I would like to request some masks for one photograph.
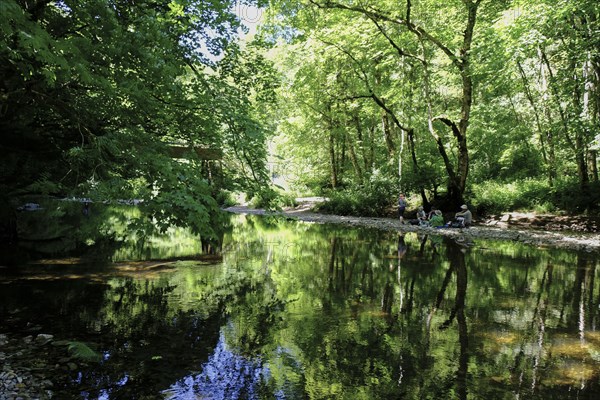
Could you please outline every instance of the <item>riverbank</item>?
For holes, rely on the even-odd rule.
[[[549,230],[526,227],[522,224],[511,225],[510,218],[500,219],[487,219],[465,229],[447,228],[439,229],[402,224],[394,218],[383,218],[344,216],[314,213],[310,204],[302,204],[298,207],[285,209],[278,212],[267,212],[261,209],[255,209],[244,206],[227,207],[226,211],[239,214],[270,215],[279,215],[286,218],[315,223],[325,223],[374,228],[387,231],[410,232],[417,232],[434,235],[438,235],[460,239],[472,239],[479,238],[484,239],[516,241],[533,246],[566,249],[600,253],[600,237],[598,233],[581,232],[566,230]]]

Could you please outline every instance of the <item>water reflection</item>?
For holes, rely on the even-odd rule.
[[[85,254],[64,263],[38,262],[21,267],[20,272],[0,277],[0,316],[2,331],[25,335],[34,321],[38,332],[53,333],[57,339],[83,341],[104,355],[102,362],[94,364],[77,361],[77,371],[48,372],[57,383],[58,398],[282,399],[499,398],[549,399],[594,398],[600,395],[599,259],[591,254],[537,249],[509,242],[473,242],[446,240],[433,236],[422,236],[286,221],[281,219],[237,216],[224,234],[220,258],[199,262],[184,251],[159,262],[87,263]],[[153,243],[175,243],[190,239],[183,232],[181,238],[165,237]],[[47,365],[59,363],[68,354],[58,354]]]
[[[28,261],[40,261],[53,259],[54,264],[59,256],[63,259],[67,257],[75,263],[98,263],[149,260],[163,260],[175,257],[179,259],[185,256],[191,258],[200,254],[215,255],[221,251],[223,236],[230,228],[228,221],[230,215],[224,212],[211,219],[221,222],[214,226],[214,237],[203,237],[189,233],[189,229],[171,226],[165,230],[138,207],[129,205],[114,205],[94,204],[94,212],[81,213],[81,203],[53,200],[46,200],[45,206],[38,211],[20,213],[17,222],[17,233],[19,240],[10,244],[0,243],[0,265],[18,265]]]
[[[206,398],[225,399],[258,398],[261,391],[261,386],[264,386],[271,376],[268,368],[263,366],[260,359],[249,360],[238,354],[234,353],[227,348],[223,334],[221,334],[214,352],[202,367],[202,373],[185,377],[172,386],[165,393],[167,399],[189,399]]]

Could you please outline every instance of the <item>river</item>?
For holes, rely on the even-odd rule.
[[[3,362],[17,372],[28,364],[29,372],[53,383],[42,397],[64,399],[584,399],[600,398],[600,260],[595,254],[559,249],[541,249],[511,242],[458,239],[288,220],[269,216],[233,215],[223,234],[221,252],[203,257],[199,240],[179,229],[162,236],[103,239],[95,236],[64,251],[31,245],[0,270],[0,333],[13,344],[0,346]],[[19,356],[17,348],[22,341],[29,343]],[[51,340],[38,340],[40,334],[51,335]]]

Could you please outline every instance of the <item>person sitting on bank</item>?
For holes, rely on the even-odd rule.
[[[435,210],[433,215],[430,219],[429,222],[429,226],[437,228],[438,227],[443,227],[445,223],[444,222],[443,216],[441,210]]]
[[[429,212],[428,214],[427,212],[427,219],[430,220],[432,219],[435,214],[436,210],[436,208],[435,206],[431,206],[431,208]]]
[[[417,216],[417,221],[418,225],[423,226],[428,226],[427,215],[422,206],[419,206],[418,209],[416,216]]]
[[[467,205],[463,204],[461,207],[461,211],[457,212],[455,216],[456,221],[460,224],[460,227],[468,227],[471,225],[472,221],[472,214]]]
[[[427,215],[422,206],[419,206],[417,211],[415,215],[416,215],[416,219],[410,219],[409,222],[410,225],[427,226],[428,226],[427,217]]]

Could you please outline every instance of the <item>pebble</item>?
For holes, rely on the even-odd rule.
[[[14,338],[10,338],[5,334],[0,334],[0,345],[3,351],[0,354],[0,360],[4,360],[0,368],[0,400],[47,400],[53,398],[53,392],[49,389],[54,386],[53,382],[46,376],[37,373],[33,373],[30,367],[31,363],[39,357],[38,349],[52,339],[52,335],[42,334],[40,339],[32,340],[31,335],[20,339]]]

